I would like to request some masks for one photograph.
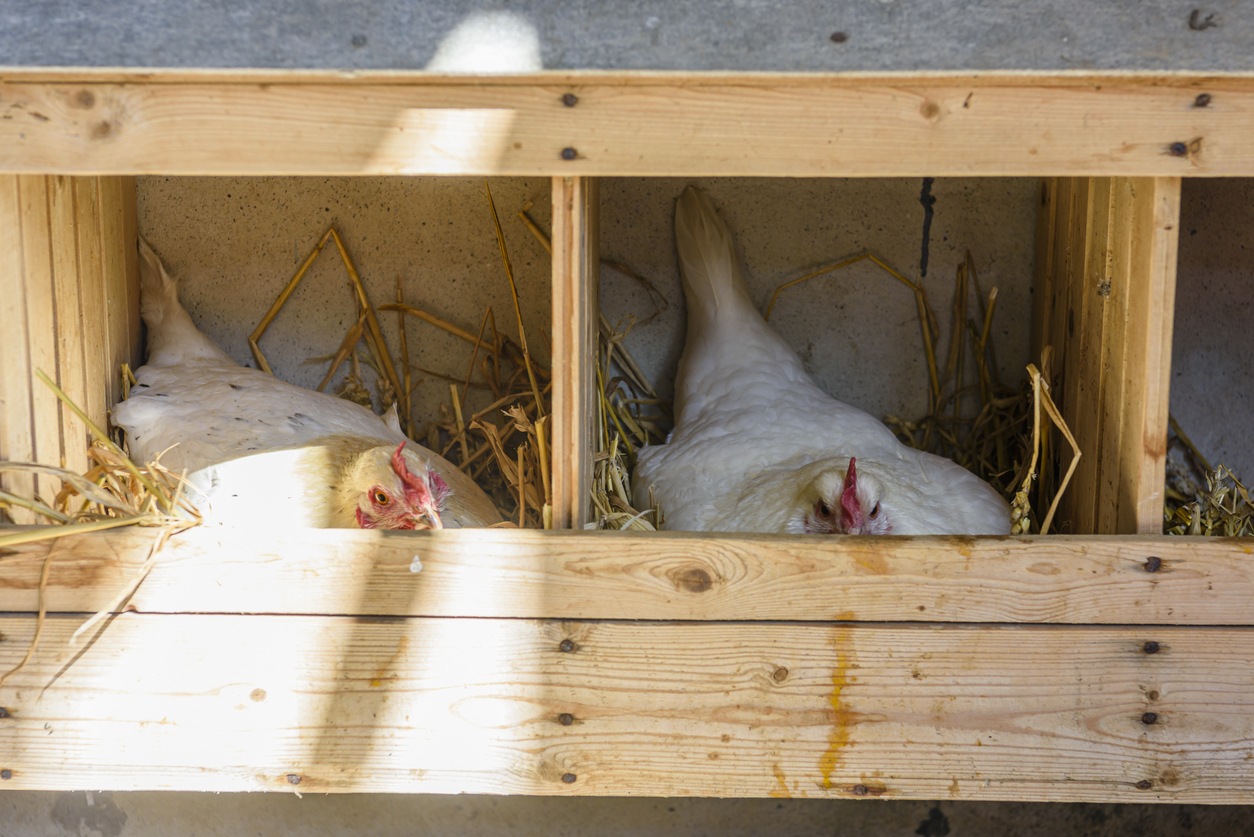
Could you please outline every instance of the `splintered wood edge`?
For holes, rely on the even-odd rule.
[[[0,171],[99,174],[347,174],[897,176],[1130,175],[1149,176],[1233,176],[1254,174],[1254,78],[1244,75],[1051,73],[824,74],[544,73],[511,77],[432,76],[412,73],[363,73],[26,70],[0,70]]]
[[[0,764],[7,789],[499,793],[505,794],[935,798],[1095,801],[1246,802],[1253,791],[1254,633],[1247,629],[1017,626],[698,624],[460,619],[367,620],[339,617],[123,615],[78,650],[66,646],[79,617],[50,616],[40,653],[0,689]],[[0,668],[19,660],[34,628],[30,618],[1,617]]]
[[[975,622],[1113,624],[1254,625],[1254,540],[1155,536],[956,538],[947,537],[823,538],[788,536],[468,530],[418,534],[296,529],[279,537],[205,528],[173,537],[128,606],[144,612],[293,613],[591,619]],[[53,560],[46,596],[50,612],[92,612],[105,607],[145,561],[156,530],[125,529],[16,546],[16,554],[0,558],[0,611],[34,612],[42,560],[52,550]]]

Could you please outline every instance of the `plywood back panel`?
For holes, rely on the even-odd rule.
[[[107,425],[107,409],[121,396],[119,363],[138,358],[139,338],[137,263],[135,256],[134,187],[131,178],[51,175],[0,175],[0,460],[31,461],[85,471],[89,435],[85,425],[59,403],[51,391],[34,374],[43,369],[101,428]],[[60,481],[42,476],[7,474],[0,478],[2,490],[50,502],[60,487]],[[31,513],[15,509],[6,512],[17,522],[34,522]]]
[[[1054,346],[1053,394],[1083,453],[1075,477],[1060,506],[1059,524],[1074,534],[1160,533],[1162,522],[1171,333],[1173,318],[1180,178],[1058,178],[1045,181],[1038,233],[1036,301],[1032,355],[1038,359],[1045,344]],[[1062,442],[1064,468],[1072,454]]]

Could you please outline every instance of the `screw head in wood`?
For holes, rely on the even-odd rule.
[[[11,714],[7,708],[0,706],[0,719],[6,719],[11,717]]]
[[[1156,713],[1152,712],[1146,712],[1141,717],[1141,722],[1146,725],[1151,725],[1156,724],[1158,717]]]
[[[1160,648],[1159,644],[1155,641],[1146,641],[1141,649],[1147,654],[1155,654],[1159,652]]]
[[[1205,108],[1212,102],[1212,95],[1205,93],[1201,93],[1195,99],[1194,106],[1200,108]]]
[[[568,161],[575,160],[578,156],[575,148],[571,147],[567,147],[561,150],[561,158]]]
[[[302,777],[298,774],[286,774],[286,780],[289,784],[293,785],[297,785],[301,783]]]
[[[0,769],[0,779],[8,781],[7,780],[11,779],[13,774],[11,769],[5,769]]]
[[[1180,157],[1186,156],[1188,152],[1187,144],[1182,142],[1174,142],[1169,147],[1169,152],[1171,156]]]
[[[564,106],[569,107],[574,107],[578,104],[579,98],[574,94],[568,92],[561,97],[561,100]]]
[[[856,784],[851,789],[853,794],[857,796],[864,796],[868,794],[868,789],[865,785],[861,784]]]
[[[563,639],[559,645],[559,651],[564,652],[572,652],[575,648],[575,643],[569,639]]]
[[[1162,567],[1162,562],[1160,558],[1156,556],[1151,556],[1146,559],[1144,566],[1145,571],[1152,573],[1155,573],[1160,571]]]
[[[566,726],[570,726],[573,722],[574,719],[572,714],[568,713],[563,713],[558,716],[558,721],[561,725]]]
[[[570,784],[574,783],[577,779],[576,775],[572,773],[566,773],[562,775],[561,780],[563,783]]]
[[[1152,783],[1148,780],[1141,780],[1136,783],[1136,787],[1141,790],[1148,790],[1152,789]]]

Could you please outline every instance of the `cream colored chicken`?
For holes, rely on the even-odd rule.
[[[141,241],[141,312],[148,329],[148,363],[137,371],[130,398],[114,407],[114,422],[125,430],[132,458],[146,463],[162,451],[161,462],[176,472],[187,468],[193,488],[188,494],[210,521],[234,525],[406,529],[411,530],[487,526],[502,520],[490,499],[471,479],[441,456],[405,438],[397,422],[388,423],[364,407],[339,398],[288,384],[268,374],[240,366],[197,329],[178,299],[177,286],[153,251]]]
[[[1010,506],[991,486],[951,460],[905,447],[881,421],[826,394],[810,377],[789,345],[767,325],[749,298],[729,231],[706,196],[690,186],[677,201],[675,231],[688,315],[688,332],[676,382],[675,405],[676,425],[666,445],[646,447],[639,454],[634,486],[637,507],[647,508],[652,487],[664,510],[668,529],[689,530],[833,534],[1009,534]]]

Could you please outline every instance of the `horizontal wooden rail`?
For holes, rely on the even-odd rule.
[[[0,171],[87,174],[387,174],[890,176],[1005,175],[1247,176],[1254,174],[1254,78],[1177,75],[948,73],[920,75],[539,74],[508,79],[434,77],[410,74],[225,73],[15,70],[0,70]]]
[[[1031,626],[1026,627],[615,623],[511,620],[122,615],[76,655],[65,646],[79,619],[50,616],[40,653],[0,691],[0,761],[7,789],[369,791],[559,794],[935,798],[1094,801],[1248,802],[1254,792],[1254,629]],[[0,670],[24,655],[34,619],[0,618]]]
[[[922,537],[854,538],[673,533],[605,533],[467,530],[417,534],[306,529],[260,538],[250,531],[193,530],[171,540],[129,605],[143,612],[279,613],[592,619],[810,620],[1254,625],[1254,541],[1153,536],[977,538]],[[0,611],[35,611],[42,558],[54,552],[46,598],[51,612],[91,612],[104,607],[146,560],[154,530],[118,530],[17,547],[17,554],[0,557]]]

